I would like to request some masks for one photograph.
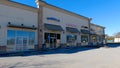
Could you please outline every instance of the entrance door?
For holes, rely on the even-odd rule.
[[[21,37],[16,37],[16,48],[14,48],[18,51],[22,51],[27,50],[28,42],[28,38],[26,37],[19,36]]]
[[[50,48],[56,48],[56,38],[54,37],[50,37]]]
[[[56,48],[60,46],[60,34],[52,33],[45,33],[45,38],[44,36],[45,40],[46,47],[51,49]]]

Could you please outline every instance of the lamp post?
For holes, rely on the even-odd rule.
[[[36,49],[39,50],[43,49],[42,48],[43,40],[43,7],[41,2],[39,2],[43,0],[36,0],[36,2],[38,10],[38,31],[37,29],[38,33],[38,44]]]

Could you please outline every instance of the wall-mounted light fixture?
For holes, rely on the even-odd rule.
[[[32,25],[33,29],[35,26],[36,25]]]
[[[42,29],[40,29],[40,32],[42,32]]]
[[[24,26],[24,24],[21,24],[21,26]]]
[[[11,23],[12,22],[8,22],[9,26]]]

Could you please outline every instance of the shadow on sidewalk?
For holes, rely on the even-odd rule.
[[[120,43],[108,43],[107,46],[113,48],[120,47]]]
[[[97,47],[78,47],[80,48],[76,47],[72,47],[70,48],[64,48],[54,49],[48,50],[48,49],[41,51],[30,51],[20,52],[8,53],[0,54],[0,57],[11,57],[22,56],[20,57],[26,56],[30,56],[39,55],[43,55],[56,54],[70,54],[80,52],[94,49],[99,48]]]

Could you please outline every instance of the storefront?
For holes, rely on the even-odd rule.
[[[34,49],[35,41],[35,32],[22,30],[7,30],[7,41],[8,49],[11,50],[13,49],[15,51],[25,51],[30,49]]]
[[[44,34],[45,38],[44,36],[46,47],[47,48],[52,48],[50,49],[55,48],[61,47],[60,46],[60,34],[54,33],[46,33]]]
[[[66,38],[67,42],[67,46],[72,46],[70,47],[74,46],[77,46],[77,35],[80,33],[78,29],[76,28],[66,27],[67,35],[66,34],[67,40]]]
[[[97,45],[98,43],[98,39],[97,35],[93,34],[90,35],[91,41],[91,45]]]
[[[105,42],[103,41],[104,39],[104,35],[97,35],[98,44],[101,45]]]
[[[95,24],[91,24],[90,32],[91,44],[95,46],[96,45],[97,46],[101,45],[99,46],[103,45],[104,39],[104,29],[106,28]]]
[[[0,21],[1,19],[0,26],[0,32],[1,30],[0,37],[0,45],[1,45],[0,49],[5,48],[0,52],[5,51],[9,52],[12,51],[25,51],[33,49],[39,45],[38,49],[40,49],[43,47],[50,49],[52,49],[62,47],[71,46],[69,47],[81,45],[83,46],[88,45],[89,39],[89,32],[90,18],[73,13],[49,4],[47,4],[43,1],[40,1],[41,6],[42,10],[40,10],[41,15],[41,16],[39,19],[38,17],[40,14],[38,14],[38,8],[35,8],[18,3],[7,0],[2,0],[0,4],[0,9],[4,9],[2,10],[0,10]],[[98,34],[100,34],[97,38],[98,39],[101,44],[103,40],[100,39],[104,36],[100,36],[104,34],[104,32],[102,32],[104,29],[102,26],[101,29],[95,29],[99,26],[95,26],[95,28],[93,29],[100,30],[101,30],[102,33],[99,32]],[[96,42],[96,37],[97,36],[92,36],[92,42]],[[44,27],[41,27],[39,30],[39,25]],[[41,34],[39,36],[39,32],[40,30]],[[10,23],[11,22],[13,23]],[[44,44],[46,45],[43,45]]]
[[[84,29],[81,29],[81,45],[83,46],[87,46],[89,41],[89,31]]]
[[[60,47],[61,36],[61,32],[63,32],[64,31],[60,25],[46,24],[44,24],[45,28],[44,37],[44,42],[46,46],[44,47],[51,49],[52,49]]]
[[[35,45],[35,32],[37,28],[34,26],[26,26],[22,24],[20,25],[11,24],[11,22],[8,22],[7,29],[7,50],[10,51],[25,51],[29,50],[34,49]]]

